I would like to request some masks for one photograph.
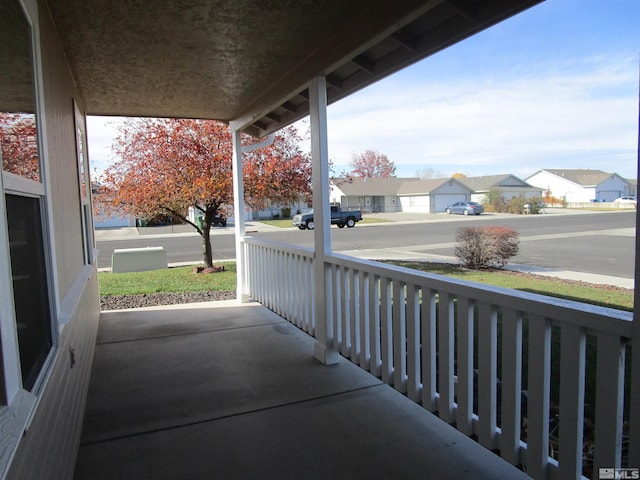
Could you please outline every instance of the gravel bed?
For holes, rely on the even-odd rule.
[[[104,296],[100,298],[101,310],[112,310],[155,306],[202,302],[236,299],[236,291],[199,291],[197,292],[154,293],[150,294],[130,295],[116,295]]]

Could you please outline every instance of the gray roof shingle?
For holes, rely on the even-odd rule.
[[[526,183],[526,182],[511,174],[503,174],[499,175],[493,175],[473,177],[464,177],[457,179],[475,192],[484,192],[496,187],[513,187],[532,188],[532,186]]]
[[[544,171],[551,173],[557,176],[565,178],[570,181],[582,186],[596,186],[615,174],[605,172],[600,170],[582,169],[544,169]]]

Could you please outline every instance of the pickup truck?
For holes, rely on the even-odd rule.
[[[335,224],[340,228],[344,228],[345,224],[349,228],[353,228],[358,221],[362,220],[361,210],[342,210],[339,206],[331,205],[331,224]],[[312,230],[315,228],[314,222],[313,209],[309,212],[304,214],[298,214],[293,217],[293,225],[298,227],[301,230],[307,229]]]

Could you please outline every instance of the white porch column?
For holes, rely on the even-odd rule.
[[[244,252],[242,247],[241,238],[245,236],[245,225],[244,212],[245,210],[242,165],[241,130],[231,128],[233,152],[233,175],[234,219],[235,241],[237,280],[236,294],[238,299],[244,304],[250,300],[246,287],[245,264]]]
[[[331,252],[330,223],[329,196],[329,164],[327,130],[327,114],[326,81],[324,77],[317,77],[310,82],[309,89],[311,140],[313,200],[315,230],[314,231],[314,299],[314,313],[316,325],[316,335],[315,358],[326,365],[338,363],[339,356],[334,344],[333,324],[330,311],[327,307],[327,268],[325,264],[325,255]]]

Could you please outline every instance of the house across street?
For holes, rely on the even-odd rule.
[[[586,169],[542,169],[523,180],[512,174],[489,175],[485,176],[430,179],[408,178],[333,178],[330,190],[330,202],[340,204],[344,208],[359,208],[365,213],[435,213],[444,212],[447,206],[460,201],[475,201],[481,203],[493,192],[498,192],[507,201],[515,197],[536,198],[552,198],[560,204],[565,203],[613,202],[618,197],[636,194],[636,181],[626,179],[615,173]]]

